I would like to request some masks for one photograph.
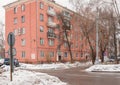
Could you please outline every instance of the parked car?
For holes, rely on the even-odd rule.
[[[10,58],[5,58],[4,61],[5,66],[6,65],[10,65]],[[18,67],[19,66],[19,62],[18,59],[14,58],[13,61],[15,66]]]
[[[108,60],[108,62],[114,62],[115,60],[115,56],[110,56]],[[120,55],[118,55],[117,58],[118,61],[120,61]]]

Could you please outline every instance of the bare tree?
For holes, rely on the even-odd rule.
[[[62,45],[66,43],[67,43],[69,54],[70,52],[71,63],[73,63],[73,60],[71,48],[70,34],[69,32],[71,31],[71,17],[70,13],[66,11],[62,11],[62,12],[57,14],[58,18],[59,22],[60,20],[61,26],[62,29],[59,28],[58,41],[59,41],[58,50],[59,52],[60,50]]]
[[[95,44],[96,40],[94,34],[95,36],[96,31],[95,26],[96,22],[96,18],[97,12],[99,12],[98,20],[99,36],[99,50],[101,61],[104,62],[104,53],[110,49],[108,48],[112,49],[111,48],[113,49],[114,47],[114,50],[113,50],[116,57],[116,61],[117,59],[117,46],[116,41],[117,43],[116,34],[117,30],[116,23],[117,20],[116,19],[118,15],[118,13],[120,12],[116,12],[116,7],[114,0],[112,0],[108,2],[107,2],[104,0],[90,0],[86,2],[83,0],[70,0],[70,1],[74,6],[77,13],[76,15],[75,13],[75,17],[77,14],[77,19],[76,23],[78,23],[78,25],[82,31],[82,32],[86,38],[89,44],[89,45],[91,52],[91,56],[93,64],[94,64],[96,55]],[[98,8],[98,11],[97,10],[96,8]],[[117,10],[118,11],[118,8]],[[111,43],[112,42],[114,43]],[[112,47],[113,45],[113,48]]]
[[[5,55],[5,54],[4,41],[5,41],[4,38],[4,25],[1,21],[0,23],[0,57],[4,57]]]
[[[79,29],[81,29],[82,33],[86,39],[89,45],[91,56],[92,62],[94,65],[96,56],[95,43],[95,35],[94,37],[95,31],[95,23],[96,19],[94,10],[91,8],[94,6],[87,2],[86,4],[83,0],[76,0],[74,1],[73,2],[73,3],[75,6],[77,13],[75,13],[75,19],[74,17],[76,24],[77,22],[77,27],[78,25]]]

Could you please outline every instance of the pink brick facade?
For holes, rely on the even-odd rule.
[[[25,62],[35,63],[42,62],[49,62],[51,61],[56,62],[58,59],[58,55],[57,48],[59,44],[59,40],[56,38],[48,38],[48,36],[47,34],[49,29],[51,29],[53,30],[56,35],[57,36],[60,32],[57,27],[52,27],[50,28],[48,25],[48,18],[51,17],[53,22],[57,24],[60,24],[60,22],[57,17],[58,16],[52,16],[48,14],[48,10],[49,6],[53,8],[54,9],[56,14],[64,10],[68,10],[71,14],[72,12],[63,7],[58,5],[53,2],[46,0],[20,0],[5,6],[6,15],[5,25],[6,23],[6,31],[5,38],[7,39],[9,32],[14,32],[15,34],[15,40],[16,40],[15,44],[14,48],[15,47],[17,51],[17,55],[15,57],[20,60],[18,61]],[[72,36],[71,40],[73,44],[72,51],[74,60],[80,60],[85,58],[86,57],[81,57],[80,43],[81,41],[77,39],[78,40],[76,40],[74,35],[76,34],[74,30],[74,28],[73,27],[69,33],[73,35]],[[70,57],[69,53],[68,48],[65,47],[64,44],[61,47],[61,59],[65,61],[70,61]],[[6,51],[10,48],[9,47],[6,40],[5,45],[5,49]],[[40,17],[41,13],[44,17],[43,21],[40,21]],[[83,49],[87,49],[87,45],[85,45],[84,44]],[[44,4],[42,8],[40,8],[40,3]],[[22,7],[24,4],[25,9],[23,12]],[[16,13],[14,13],[15,9],[15,6],[17,10]],[[52,45],[49,45],[49,43],[51,40]],[[67,54],[67,56],[65,56],[65,51]],[[22,23],[22,19],[24,17],[23,21]],[[17,19],[15,22],[15,18]],[[79,33],[76,35],[80,35]],[[39,43],[43,43],[42,45]],[[21,29],[24,28],[24,30]],[[20,31],[22,30],[23,32]],[[15,23],[16,21],[16,25]],[[72,24],[74,24],[73,22]],[[62,33],[61,35],[63,35]],[[76,44],[77,42],[77,46]],[[41,40],[42,39],[44,40]]]

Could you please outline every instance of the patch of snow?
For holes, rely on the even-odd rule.
[[[18,70],[14,72],[13,75],[13,81],[10,81],[10,74],[7,70],[7,72],[3,72],[0,76],[0,85],[68,85],[66,83],[62,82],[56,77],[47,75],[48,74],[42,73],[34,72],[23,70]]]
[[[116,64],[118,65],[114,64],[112,65],[94,65],[87,69],[85,70],[88,71],[103,71],[106,72],[104,71],[111,72],[120,72],[120,64]]]
[[[20,64],[20,68],[25,69],[68,69],[73,67],[77,67],[84,66],[93,65],[91,64],[93,63],[89,62],[84,63],[76,62],[72,64],[68,62],[69,63],[59,63],[45,64],[28,64],[22,63]]]
[[[4,63],[4,59],[0,59],[0,63]]]

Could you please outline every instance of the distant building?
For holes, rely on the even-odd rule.
[[[70,55],[67,42],[69,42],[69,43],[71,47],[72,56],[74,60],[80,60],[85,59],[85,55],[88,54],[88,50],[84,50],[86,47],[87,49],[87,44],[85,45],[81,44],[82,37],[81,39],[80,34],[81,33],[76,34],[77,28],[72,27],[73,21],[72,23],[72,18],[73,12],[70,10],[57,4],[56,4],[54,0],[19,0],[4,6],[6,14],[5,15],[5,26],[6,24],[5,33],[5,39],[7,39],[9,32],[14,32],[16,40],[15,44],[14,48],[15,47],[17,51],[17,55],[15,57],[20,60],[18,61],[32,63],[47,62],[66,61],[70,61]],[[68,34],[67,39],[63,28],[63,23],[59,20],[57,14],[58,14],[61,13],[63,17],[68,21],[64,23],[68,26],[66,27],[64,27],[66,30],[67,36]],[[8,51],[9,47],[6,40],[5,44],[5,50]],[[69,27],[69,29],[66,28]],[[10,57],[7,55],[6,55],[6,56]],[[83,49],[84,51],[81,50]]]

